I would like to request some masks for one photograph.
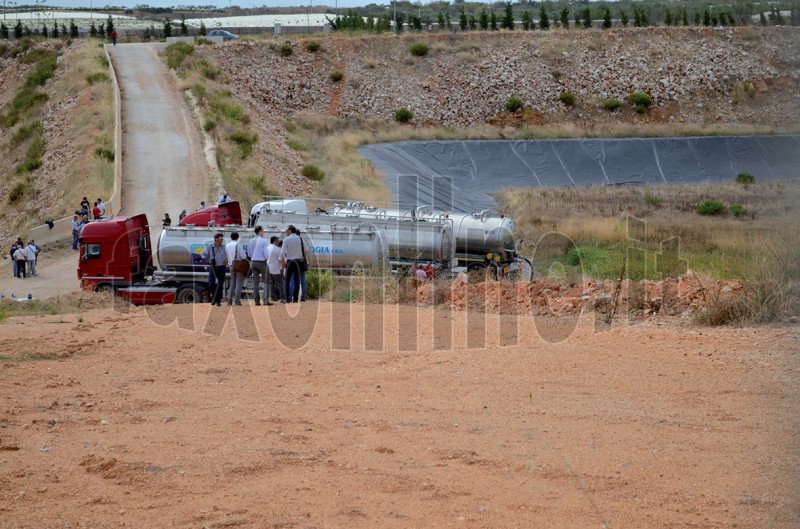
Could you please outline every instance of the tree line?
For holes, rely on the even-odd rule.
[[[569,28],[610,27],[687,26],[704,26],[709,27],[747,25],[753,24],[753,15],[759,14],[759,25],[800,25],[800,2],[794,1],[788,4],[712,4],[696,6],[689,4],[662,4],[640,2],[625,4],[584,4],[578,5],[541,2],[537,9],[525,0],[518,3],[502,2],[493,4],[467,3],[457,0],[452,5],[441,1],[424,6],[407,2],[392,3],[389,8],[372,4],[362,8],[355,8],[329,19],[333,31],[363,31],[380,33],[391,31],[395,20],[399,31],[420,31],[428,29],[472,31],[479,30],[547,30],[554,27]]]

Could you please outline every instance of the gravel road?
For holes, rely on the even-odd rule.
[[[127,44],[111,48],[111,55],[118,73],[122,94],[123,146],[123,177],[122,214],[146,213],[151,223],[160,226],[164,213],[168,212],[175,221],[182,209],[195,210],[201,200],[207,200],[208,174],[199,133],[185,101],[175,87],[172,76],[157,53],[165,46],[158,44]]]

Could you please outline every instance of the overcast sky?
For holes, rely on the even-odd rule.
[[[91,2],[93,7],[108,5],[121,6],[127,8],[131,8],[137,5],[146,4],[155,7],[169,7],[179,5],[213,5],[226,8],[230,5],[228,0],[202,0],[179,2],[175,2],[168,0],[117,0],[110,2],[99,0]],[[285,7],[297,4],[299,12],[303,12],[308,3],[298,3],[290,1],[274,1],[256,0],[252,1],[242,0],[231,0],[231,4],[246,8],[259,7],[263,6],[270,7]],[[45,0],[43,5],[47,7],[68,7],[72,8],[81,7],[89,8],[90,4],[89,0]],[[371,3],[381,3],[381,0],[338,0],[339,8],[365,5]],[[332,12],[335,5],[335,0],[316,1],[310,0],[311,5],[329,5]],[[16,4],[33,4],[32,0],[18,0]],[[6,8],[13,8],[13,2],[6,0]],[[390,0],[385,0],[387,6]]]

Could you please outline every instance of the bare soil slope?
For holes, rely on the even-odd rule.
[[[10,319],[1,324],[0,403],[0,514],[8,527],[546,527],[797,527],[800,522],[798,443],[798,333],[796,328],[693,329],[671,324],[646,324],[600,332],[584,323],[565,342],[549,343],[541,338],[565,330],[568,320],[536,319],[387,306],[382,329],[380,307],[307,303],[293,319],[284,307],[209,310],[208,306],[174,306],[120,313],[106,308],[75,316]],[[177,319],[196,330],[180,330],[170,323]]]

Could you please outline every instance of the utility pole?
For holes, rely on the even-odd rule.
[[[394,33],[396,34],[398,33],[397,22],[397,16],[396,18],[397,12],[397,0],[393,0],[394,11],[393,18]]]

